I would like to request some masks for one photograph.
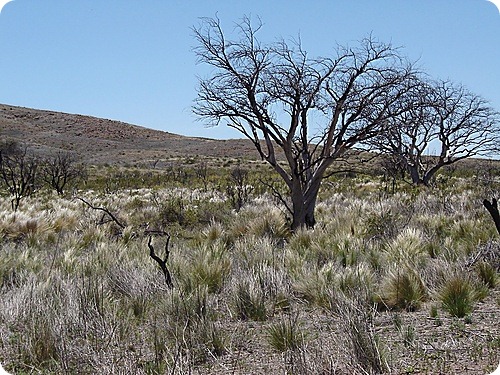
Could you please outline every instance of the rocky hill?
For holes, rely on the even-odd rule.
[[[93,164],[137,164],[177,158],[188,158],[196,156],[219,158],[219,157],[258,159],[258,155],[249,141],[244,139],[218,140],[183,136],[116,121],[87,116],[27,108],[0,104],[0,139],[5,140],[14,140],[26,145],[37,154],[48,155],[61,151],[70,151],[75,153],[85,162]]]

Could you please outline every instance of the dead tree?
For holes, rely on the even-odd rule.
[[[499,234],[500,234],[500,215],[497,201],[494,197],[491,202],[486,199],[483,202],[483,204],[493,218],[496,228]]]
[[[4,146],[0,146],[0,184],[3,184],[12,197],[11,204],[13,210],[16,212],[22,199],[30,196],[36,192],[37,186],[39,164],[39,160],[30,153],[28,151],[27,147],[19,147],[17,144],[11,143]]]
[[[283,40],[270,44],[261,43],[257,37],[262,25],[259,21],[254,25],[247,16],[235,28],[237,34],[234,39],[226,36],[218,19],[203,19],[202,24],[193,30],[198,45],[194,50],[199,62],[208,65],[213,73],[208,78],[200,79],[197,98],[193,109],[194,113],[215,126],[222,122],[235,129],[251,141],[263,160],[267,161],[287,186],[289,201],[285,206],[292,218],[292,231],[301,227],[313,228],[316,222],[314,212],[321,183],[330,167],[350,150],[385,131],[394,115],[394,103],[408,90],[409,78],[415,73],[413,67],[399,53],[398,49],[375,40],[371,36],[363,40],[358,48],[339,47],[334,57],[310,58],[299,41],[287,43]]]
[[[58,195],[62,196],[67,186],[78,181],[80,179],[85,178],[85,170],[83,165],[76,163],[75,156],[68,152],[64,153],[60,152],[53,157],[45,159],[42,164],[42,178],[48,186],[56,190]]]
[[[173,284],[171,276],[166,264],[170,253],[168,248],[171,236],[167,234],[167,240],[165,246],[165,256],[163,260],[155,254],[154,248],[152,244],[152,236],[149,237],[148,246],[150,253],[150,257],[157,262],[161,269],[164,275],[166,284],[169,289],[173,289]]]
[[[487,101],[460,85],[447,81],[430,81],[422,79],[418,79],[399,101],[396,106],[398,114],[387,119],[389,123],[388,130],[367,141],[380,151],[391,156],[393,161],[398,163],[405,168],[415,185],[429,185],[438,171],[466,158],[495,155],[499,149],[498,134],[500,130],[500,113],[494,110]],[[430,155],[429,150],[434,148],[438,151],[435,155]]]

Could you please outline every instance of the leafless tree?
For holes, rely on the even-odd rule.
[[[250,185],[249,176],[249,171],[239,166],[237,166],[231,170],[228,184],[226,188],[226,192],[230,201],[231,201],[233,208],[238,211],[250,200],[250,196],[253,190],[253,186]]]
[[[209,175],[209,171],[208,166],[206,162],[202,162],[196,166],[195,171],[196,176],[203,184],[204,191],[208,191]]]
[[[100,207],[96,206],[84,199],[80,197],[75,197],[89,207],[94,210],[103,212],[104,213],[100,221],[99,220],[99,224],[104,224],[110,221],[111,221],[118,225],[118,227],[122,230],[126,228],[127,224],[118,219],[116,215],[113,214],[110,210],[105,207]],[[109,217],[109,220],[104,218]]]
[[[499,114],[490,107],[487,101],[472,93],[462,86],[446,81],[432,82],[420,80],[419,84],[412,87],[400,101],[399,105],[405,108],[390,118],[391,125],[386,132],[373,140],[381,151],[394,156],[394,160],[404,165],[413,183],[428,185],[438,170],[463,159],[475,156],[484,156],[499,150],[499,139],[498,135],[500,130]],[[433,153],[434,148],[438,151]]]
[[[66,152],[59,152],[53,157],[45,159],[42,165],[42,178],[49,186],[56,190],[58,195],[63,195],[65,189],[67,188],[68,184],[74,183],[85,177],[85,170],[82,164],[77,163],[73,154]]]
[[[361,41],[357,48],[338,47],[334,57],[310,58],[299,41],[287,42],[283,40],[269,45],[262,44],[257,37],[262,25],[259,21],[255,25],[246,17],[236,25],[237,38],[233,40],[227,39],[219,19],[203,19],[199,27],[193,29],[197,44],[195,51],[199,61],[211,67],[213,71],[209,77],[200,79],[197,99],[194,106],[194,113],[209,121],[209,125],[218,125],[222,120],[251,140],[262,158],[268,162],[286,183],[290,194],[287,209],[292,217],[292,230],[303,226],[313,227],[315,223],[314,211],[321,182],[332,163],[346,152],[383,131],[393,113],[389,110],[406,89],[414,69],[400,55],[398,50],[390,45],[378,42],[371,36]],[[286,165],[279,163],[280,158],[284,158]]]
[[[12,197],[11,204],[13,210],[16,212],[22,199],[31,195],[36,191],[37,185],[37,175],[39,164],[39,160],[29,153],[27,147],[22,147],[13,143],[3,145],[0,151],[0,176],[2,182]]]

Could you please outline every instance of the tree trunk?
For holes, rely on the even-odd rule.
[[[310,229],[314,228],[316,222],[314,213],[315,209],[317,195],[319,191],[319,185],[309,188],[307,192],[304,192],[299,181],[298,183],[293,184],[291,189],[292,207],[293,215],[291,229],[294,231],[303,227]]]
[[[293,219],[291,227],[292,231],[305,227],[305,228],[310,229],[314,228],[316,222],[314,214],[315,204],[308,204],[304,202],[300,204],[293,204]]]
[[[483,204],[493,218],[496,228],[499,234],[500,234],[500,212],[499,212],[497,200],[494,197],[490,203],[486,198],[483,202]]]
[[[416,165],[408,165],[408,171],[409,173],[413,184],[417,185],[422,183],[423,182],[420,177],[418,170],[418,166]]]
[[[431,180],[439,169],[443,167],[445,164],[440,162],[430,169],[424,176],[422,181],[424,185],[428,186]]]

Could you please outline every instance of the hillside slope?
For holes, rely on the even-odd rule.
[[[196,156],[242,158],[257,159],[258,155],[249,141],[244,139],[218,140],[183,136],[116,121],[87,116],[27,108],[0,104],[0,138],[21,142],[37,153],[44,155],[52,154],[62,150],[75,152],[85,162],[95,164],[134,164],[157,160],[176,158],[187,158]]]

